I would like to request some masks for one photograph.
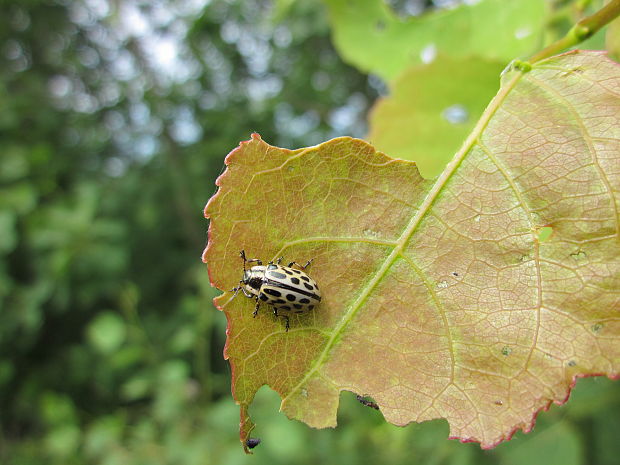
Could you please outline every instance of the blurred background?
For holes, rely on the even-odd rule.
[[[357,403],[352,393],[343,394],[338,429],[315,431],[278,413],[279,397],[267,388],[260,390],[251,413],[263,442],[252,457],[244,455],[238,439],[238,408],[230,395],[230,370],[223,358],[226,320],[210,303],[218,291],[210,287],[205,265],[200,260],[208,229],[201,210],[215,190],[214,180],[222,170],[224,156],[255,130],[270,144],[291,148],[309,146],[339,135],[365,136],[368,109],[387,86],[377,75],[365,75],[344,63],[332,46],[326,7],[319,1],[201,0],[40,0],[0,1],[0,464],[95,464],[376,463],[472,464],[476,463],[617,464],[620,398],[617,386],[607,379],[580,380],[569,405],[540,415],[535,433],[517,437],[492,451],[481,451],[478,445],[446,440],[449,428],[443,420],[401,428],[384,423],[380,414]],[[425,8],[446,2],[392,2],[405,14],[420,14]]]

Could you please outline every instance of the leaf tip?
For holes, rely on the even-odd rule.
[[[260,439],[256,438],[251,438],[250,434],[255,427],[255,424],[251,420],[249,414],[248,409],[246,404],[240,404],[240,441],[246,454],[254,454],[251,450],[255,447],[260,443]]]

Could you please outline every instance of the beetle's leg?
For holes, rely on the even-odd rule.
[[[253,317],[255,317],[257,316],[260,305],[260,302],[257,296],[256,298],[256,305],[253,313]]]
[[[230,292],[234,292],[233,298],[235,298],[239,292],[240,291],[242,291],[245,296],[249,298],[253,298],[256,296],[255,295],[248,293],[248,292],[245,287],[243,281],[240,281],[241,286],[234,287],[234,288],[229,291]]]
[[[294,261],[288,264],[288,267],[292,267],[293,265],[297,265],[300,269],[304,270],[310,265],[313,260],[314,259],[310,259],[304,266],[299,265],[298,263]]]
[[[259,266],[262,265],[262,261],[259,259],[248,259],[247,260],[244,249],[240,251],[240,256],[243,260],[243,264],[244,272],[246,269],[246,263],[257,263]]]
[[[284,321],[286,322],[285,324],[286,332],[288,332],[289,328],[289,317],[286,315],[279,315],[276,307],[273,307],[273,312],[276,318],[279,317],[281,317],[286,320]]]

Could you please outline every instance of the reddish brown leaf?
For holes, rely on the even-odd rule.
[[[253,426],[246,411],[257,390],[266,383],[281,395],[283,412],[314,427],[335,426],[340,391],[347,390],[372,397],[387,420],[398,425],[438,418],[448,419],[452,437],[492,447],[519,429],[530,431],[537,411],[565,401],[577,376],[620,375],[620,123],[620,75],[617,65],[598,52],[574,52],[538,63],[529,73],[513,71],[504,75],[501,89],[456,157],[435,181],[422,180],[414,163],[391,159],[361,140],[339,138],[314,147],[293,151],[272,147],[255,135],[226,157],[227,170],[217,181],[219,189],[204,211],[211,220],[205,257],[213,286],[228,291],[242,278],[239,249],[267,261],[280,256],[300,262],[315,258],[309,272],[322,288],[323,301],[313,313],[292,317],[290,332],[264,308],[252,319],[253,301],[227,292],[214,300],[228,318],[226,355],[233,369],[233,395],[241,407],[241,439],[245,443]],[[544,227],[552,227],[552,234],[542,242],[537,234]]]

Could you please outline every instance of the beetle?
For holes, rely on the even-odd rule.
[[[256,305],[253,314],[254,318],[258,313],[259,307],[262,302],[272,307],[275,316],[285,319],[287,332],[289,328],[289,314],[294,313],[305,313],[313,310],[321,302],[321,294],[317,284],[312,278],[305,273],[306,268],[311,264],[312,258],[303,267],[294,261],[285,266],[281,265],[282,256],[275,262],[270,262],[265,267],[260,259],[247,259],[244,250],[241,250],[240,255],[243,260],[243,277],[239,282],[239,286],[232,289],[233,299],[241,290],[245,296],[256,300]],[[249,269],[245,268],[248,263],[257,263]]]

